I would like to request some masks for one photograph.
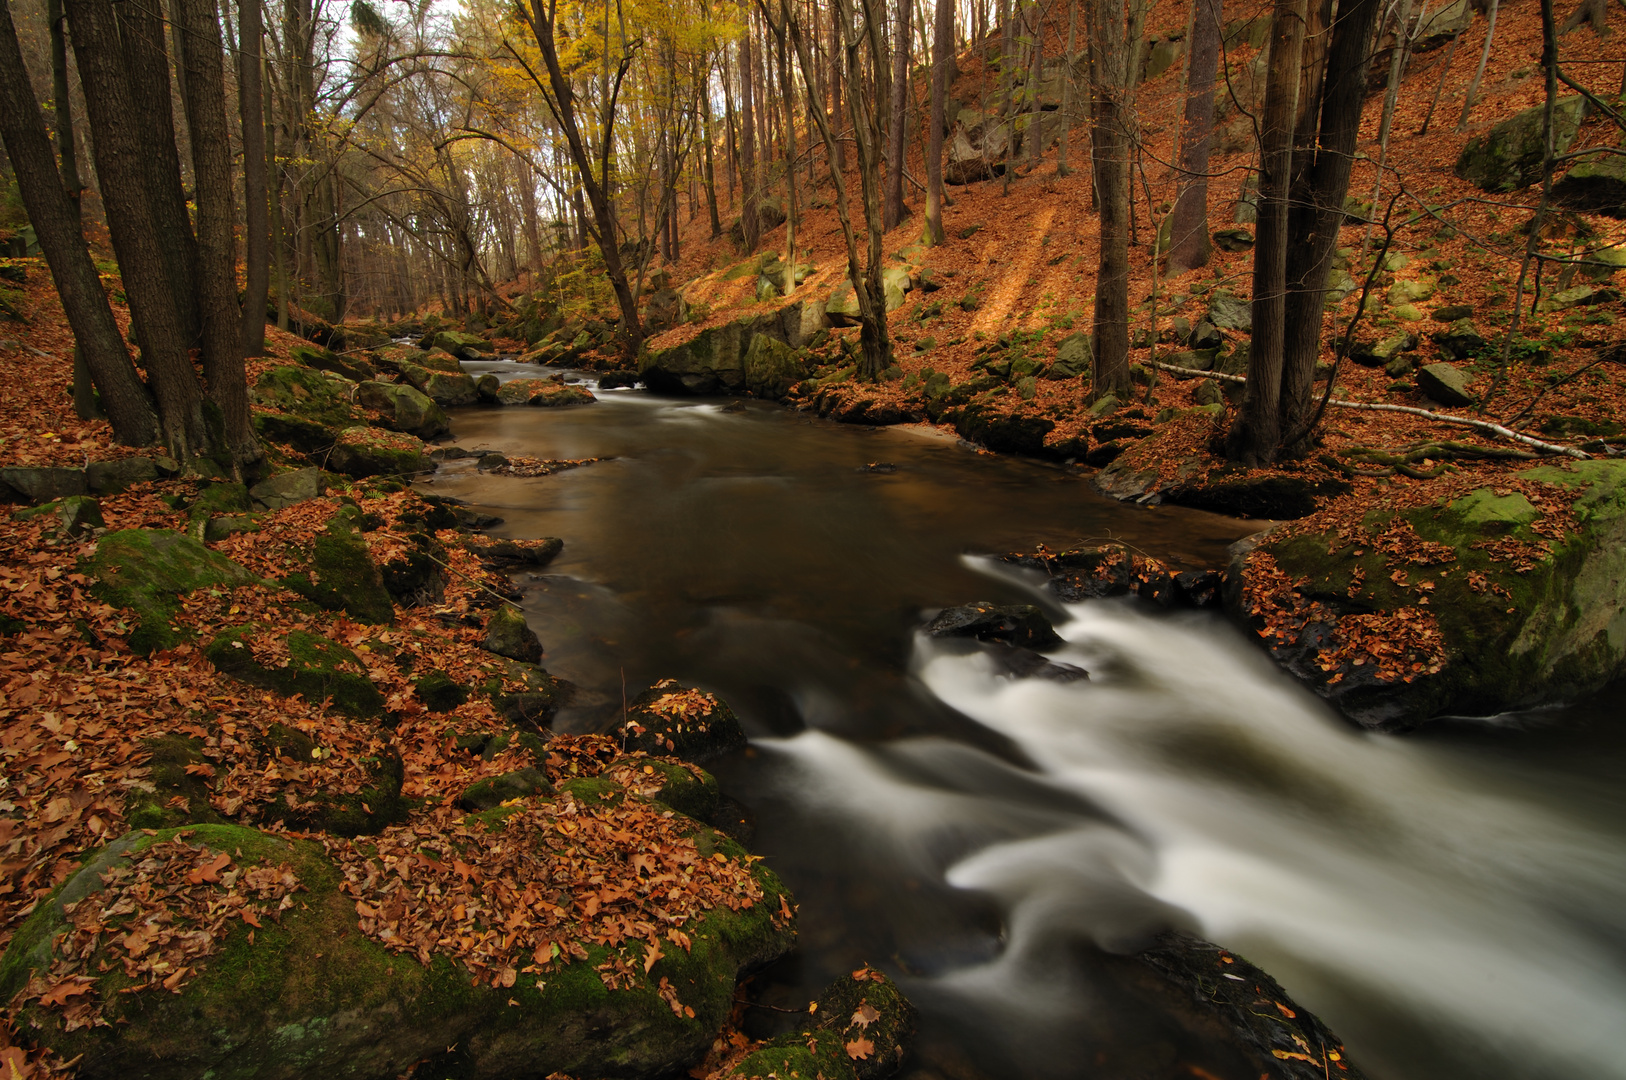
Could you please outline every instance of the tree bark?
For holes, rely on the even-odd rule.
[[[210,448],[198,384],[187,352],[189,335],[178,311],[160,231],[152,216],[156,202],[147,188],[149,148],[140,137],[131,105],[134,95],[124,67],[111,0],[65,0],[93,141],[96,169],[106,214],[150,384],[157,401],[162,438],[174,456],[185,462]]]
[[[1093,165],[1100,235],[1093,324],[1092,396],[1123,395],[1130,391],[1128,325],[1130,160],[1128,40],[1121,0],[1094,0],[1090,20]]]
[[[1302,451],[1314,411],[1314,368],[1320,353],[1320,338],[1326,300],[1326,282],[1337,246],[1358,138],[1373,32],[1383,0],[1344,0],[1336,15],[1326,56],[1317,142],[1301,189],[1295,192],[1289,224],[1288,292],[1284,312],[1284,360],[1280,412],[1284,450],[1292,455]]]
[[[117,440],[127,445],[146,445],[158,435],[157,417],[127,351],[81,233],[77,206],[69,197],[52,158],[52,152],[28,78],[8,4],[0,3],[0,135],[76,342],[76,354],[87,366]]]
[[[1305,27],[1305,0],[1276,0],[1272,25],[1265,99],[1261,120],[1260,172],[1252,298],[1252,341],[1248,373],[1247,393],[1240,421],[1232,434],[1231,456],[1253,468],[1275,460],[1281,432],[1279,410],[1284,352],[1289,186],[1291,175],[1295,112]]]
[[[224,52],[215,0],[173,0],[181,28],[181,62],[187,74],[182,82],[196,191],[199,306],[201,322],[200,350],[208,396],[221,413],[225,447],[231,451],[234,474],[242,480],[263,457],[250,422],[243,354],[244,315],[237,298],[230,145],[225,102]]]
[[[740,68],[742,85],[741,104],[741,156],[742,196],[740,220],[743,242],[747,251],[754,251],[760,243],[760,223],[758,212],[755,121],[752,36],[749,30],[749,7],[746,11],[747,31],[741,42]]]
[[[930,246],[946,242],[946,234],[942,223],[943,189],[943,148],[946,119],[946,95],[949,67],[952,62],[954,42],[954,0],[937,0],[933,30],[930,125],[926,167],[928,182],[924,241]]]
[[[880,106],[886,98],[887,71],[884,62],[884,27],[877,8],[883,0],[861,0],[865,20],[861,37],[854,29],[846,33],[846,70],[849,89],[860,84],[863,46],[868,45],[869,65],[877,85],[873,95],[848,93],[849,118],[853,125],[868,243],[867,259],[862,278],[854,278],[855,291],[860,309],[860,342],[863,354],[859,372],[862,377],[876,380],[891,363],[891,350],[884,290],[882,286],[882,212],[879,185],[879,142],[881,137]],[[852,0],[836,0],[843,28],[853,27]]]
[[[722,232],[716,189],[714,154],[714,121],[711,109],[709,67],[708,60],[708,73],[700,88],[699,101],[703,126],[702,131],[704,146],[704,179],[707,207],[709,215],[712,239],[721,236]]]
[[[1068,34],[1063,68],[1059,142],[1056,175],[1064,178],[1071,173],[1069,158],[1073,106],[1072,99],[1073,73],[1073,58],[1076,47],[1076,33],[1079,0],[1070,0]]]
[[[783,122],[785,137],[787,193],[786,210],[786,261],[782,286],[782,293],[788,297],[794,292],[797,255],[796,247],[799,222],[799,213],[795,163],[796,145],[794,126],[795,99],[788,61],[788,29],[784,23],[775,21],[765,0],[761,0],[763,17],[774,37],[777,53],[777,72],[783,109]]]
[[[1212,142],[1215,99],[1215,83],[1223,22],[1223,0],[1195,0],[1188,58],[1185,109],[1181,137],[1179,167],[1185,179],[1172,213],[1167,273],[1171,278],[1207,264],[1211,253],[1207,209],[1209,159]]]
[[[1463,108],[1456,125],[1456,129],[1459,133],[1466,128],[1473,107],[1475,103],[1485,70],[1491,53],[1499,5],[1498,0],[1489,0],[1487,19],[1487,26],[1480,59],[1465,95]],[[1625,79],[1622,87],[1626,87]]]
[[[1035,0],[1031,10],[1033,17],[1032,40],[1032,52],[1028,78],[1028,89],[1031,96],[1026,150],[1030,161],[1036,165],[1044,154],[1045,144],[1042,101],[1043,45],[1045,5],[1043,0]]]
[[[263,356],[270,272],[270,243],[267,150],[264,92],[261,76],[263,43],[261,0],[238,0],[239,33],[237,70],[239,113],[242,135],[245,242],[245,289],[242,307],[242,351],[245,356]]]
[[[188,215],[173,117],[169,65],[163,21],[155,0],[112,3],[130,97],[124,109],[131,124],[130,135],[141,147],[139,162],[148,199],[147,211],[157,231],[164,276],[187,345],[198,336],[199,316],[196,304],[196,243]]]
[[[47,11],[52,62],[52,81],[61,182],[69,200],[76,225],[80,220],[83,185],[78,171],[69,77],[67,67],[67,33],[61,0],[48,0]]]
[[[897,7],[892,66],[885,202],[883,228],[891,229],[901,223],[906,211],[903,182],[906,147],[907,118],[910,92],[909,66],[912,28],[912,0],[897,0]]]

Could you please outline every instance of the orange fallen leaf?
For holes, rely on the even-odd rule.
[[[861,1037],[845,1044],[845,1049],[848,1056],[854,1060],[866,1060],[874,1053],[874,1043],[869,1039]]]

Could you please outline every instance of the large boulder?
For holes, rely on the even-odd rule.
[[[482,354],[492,352],[491,342],[475,335],[454,331],[440,331],[419,342],[426,349],[442,349],[460,359],[472,359]]]
[[[128,457],[105,461],[93,462],[86,466],[85,472],[86,484],[91,492],[97,494],[114,494],[124,491],[138,483],[156,480],[159,474],[156,464],[150,457]]]
[[[286,587],[328,610],[342,610],[357,622],[384,624],[393,622],[394,612],[392,597],[360,531],[361,513],[353,506],[344,506],[330,518],[324,530],[316,535],[308,552],[300,549],[304,562],[290,570],[281,580]]]
[[[289,357],[296,362],[319,371],[331,372],[353,382],[359,382],[373,378],[376,373],[370,363],[358,358],[347,358],[319,346],[296,345],[289,348]]]
[[[269,628],[251,624],[229,628],[215,637],[205,649],[205,656],[220,672],[249,685],[288,695],[298,694],[313,702],[327,701],[339,712],[356,717],[375,717],[384,714],[384,696],[365,674],[359,656],[349,648],[320,635],[296,629],[279,639]]]
[[[646,325],[650,333],[659,333],[681,324],[686,320],[688,313],[688,306],[681,294],[671,288],[661,288],[652,293],[646,306],[645,317]]]
[[[322,496],[325,485],[321,469],[315,467],[274,474],[247,491],[256,505],[266,510],[279,510]]]
[[[1551,198],[1560,205],[1580,212],[1601,213],[1614,218],[1626,218],[1626,160],[1617,153],[1607,152],[1581,158],[1553,186]]]
[[[0,467],[0,500],[33,504],[43,503],[66,497],[86,494],[88,488],[85,471],[76,469],[43,467]]]
[[[387,428],[423,439],[432,438],[449,430],[449,420],[441,407],[421,391],[409,385],[374,381],[359,384],[356,400],[363,406],[379,413]]]
[[[867,965],[837,978],[811,1007],[808,1026],[773,1038],[731,1065],[720,1080],[784,1080],[821,1077],[825,1080],[883,1080],[897,1072],[907,1055],[915,1030],[917,1011],[892,981]]]
[[[616,734],[626,748],[655,755],[670,755],[694,762],[702,761],[744,745],[747,740],[739,721],[728,705],[710,693],[667,679],[657,683],[634,700]]]
[[[400,364],[401,375],[414,387],[437,405],[444,407],[452,407],[472,404],[479,398],[474,378],[464,373],[435,370],[413,364]]]
[[[182,641],[186,633],[170,623],[179,610],[181,596],[202,588],[230,588],[260,580],[244,567],[211,550],[192,537],[176,531],[131,529],[103,535],[83,570],[97,581],[92,592],[107,603],[136,612],[137,621],[128,643],[140,654],[169,647]]]
[[[1469,140],[1462,150],[1455,167],[1456,175],[1491,193],[1508,193],[1528,186],[1540,180],[1545,151],[1544,106],[1535,106],[1499,123],[1488,132]],[[1587,111],[1585,99],[1578,95],[1559,99],[1555,111],[1553,131],[1555,153],[1565,153],[1575,138]]]
[[[786,335],[779,312],[744,317],[706,329],[689,342],[666,349],[651,351],[641,356],[639,374],[648,388],[656,393],[735,394],[745,390],[745,354],[754,336],[761,334],[783,341]]]
[[[1442,362],[1423,366],[1417,371],[1418,387],[1435,402],[1450,407],[1461,407],[1473,404],[1476,399],[1469,389],[1469,378],[1462,370],[1449,363]]]
[[[543,654],[543,647],[534,631],[529,626],[522,613],[510,606],[504,605],[496,610],[488,620],[482,645],[485,649],[498,655],[526,663],[534,664],[540,662]]]
[[[1255,630],[1276,659],[1360,724],[1388,729],[1413,727],[1439,714],[1486,714],[1580,696],[1626,674],[1626,461],[1599,460],[1525,470],[1497,488],[1473,488],[1467,477],[1447,488],[1432,503],[1400,510],[1373,506],[1352,532],[1342,517],[1323,523],[1318,517],[1235,544],[1225,597],[1229,612]],[[1404,544],[1410,560],[1397,566],[1383,545]]]
[[[1054,380],[1077,379],[1089,370],[1091,362],[1091,339],[1089,334],[1081,332],[1070,335],[1064,339],[1058,348],[1055,360],[1046,373],[1046,378]]]
[[[265,370],[258,378],[249,393],[250,401],[254,404],[292,414],[331,428],[339,428],[353,421],[354,415],[346,393],[340,389],[344,385],[310,367],[286,365]]]
[[[435,469],[435,464],[427,454],[421,441],[409,435],[392,433],[369,427],[355,426],[340,432],[327,459],[328,468],[344,475],[359,478],[384,475],[408,477]]]
[[[790,346],[766,334],[758,333],[753,336],[744,358],[745,387],[752,394],[762,398],[777,399],[785,397],[794,386],[807,377],[807,370],[801,359]]]
[[[732,1010],[739,973],[785,954],[795,939],[789,895],[773,874],[725,837],[598,776],[566,782],[552,799],[539,795],[487,811],[429,842],[404,825],[358,847],[342,840],[285,839],[238,826],[217,824],[126,835],[80,868],[16,932],[0,966],[0,986],[8,997],[33,985],[19,1007],[30,1038],[73,1061],[84,1080],[301,1080],[311,1076],[380,1077],[407,1074],[426,1061],[434,1075],[482,1080],[548,1074],[627,1077],[673,1075],[705,1055]],[[551,882],[579,860],[578,830],[587,823],[637,830],[647,851],[595,891],[558,894]],[[509,850],[532,887],[521,891],[488,869],[494,852]],[[370,873],[370,851],[388,847],[390,865],[411,866],[410,886],[393,872]],[[60,981],[72,991],[43,998],[38,989]]]

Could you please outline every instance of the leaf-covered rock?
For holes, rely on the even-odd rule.
[[[280,638],[258,626],[244,625],[221,632],[205,649],[205,656],[218,670],[242,682],[288,695],[298,694],[317,702],[331,699],[334,708],[348,715],[367,718],[383,714],[385,702],[354,651],[325,637],[297,629]]]
[[[522,613],[510,606],[504,605],[493,612],[487,623],[483,643],[484,648],[498,655],[525,663],[535,664],[542,658],[543,648],[537,636],[528,625]]]
[[[699,762],[744,745],[747,740],[736,716],[726,704],[711,694],[667,678],[645,691],[628,707],[625,721],[617,730],[628,750],[639,750],[655,755],[672,755],[688,761]]]
[[[245,586],[258,580],[251,572],[182,533],[168,530],[125,530],[102,536],[84,571],[97,580],[96,592],[105,602],[135,611],[139,623],[129,639],[132,649],[143,653],[172,646],[182,640],[184,633],[171,624],[181,597],[200,588]]]

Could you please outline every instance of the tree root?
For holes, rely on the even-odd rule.
[[[1399,474],[1418,479],[1435,479],[1457,468],[1450,462],[1460,460],[1533,460],[1539,458],[1538,454],[1510,448],[1492,447],[1453,441],[1425,441],[1394,451],[1359,446],[1342,449],[1337,456],[1329,453],[1319,456],[1322,463],[1349,476],[1384,477]],[[1433,469],[1418,468],[1419,463],[1439,461]],[[1349,461],[1378,466],[1381,468],[1360,468]]]

